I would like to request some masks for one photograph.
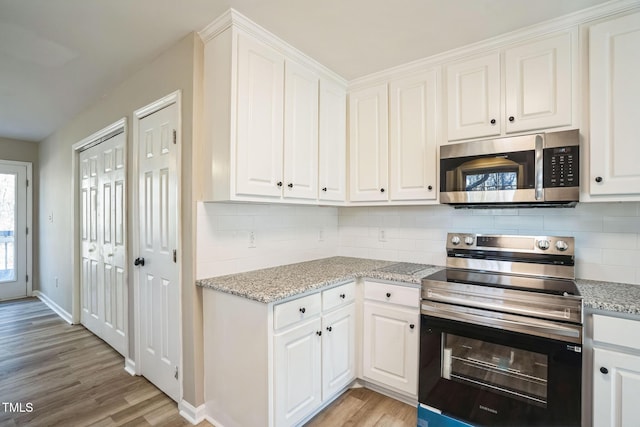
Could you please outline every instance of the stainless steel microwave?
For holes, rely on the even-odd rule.
[[[571,130],[489,140],[477,141],[440,146],[440,202],[461,207],[484,207],[497,206],[514,207],[525,206],[530,207],[575,206],[579,199],[579,169],[580,163],[578,130]]]

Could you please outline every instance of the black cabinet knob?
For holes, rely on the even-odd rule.
[[[597,183],[601,183],[603,180],[603,178],[599,176],[598,175],[595,179],[595,180]]]
[[[319,336],[323,335],[322,334],[322,331],[318,331],[315,333]]]
[[[415,325],[413,324],[411,324],[409,325],[410,329],[414,329],[415,327]]]
[[[381,193],[384,193],[385,191],[384,187],[383,189],[382,187],[380,190]]]
[[[306,311],[305,307],[302,307],[299,309],[300,313],[304,314]]]
[[[327,187],[323,187],[322,190],[324,192],[328,191],[327,190]]]
[[[289,188],[293,188],[293,183],[290,183],[287,185]]]
[[[141,257],[139,257],[134,260],[134,265],[137,266],[144,266],[145,264],[145,259]]]
[[[601,367],[600,370],[601,373],[606,375],[607,373],[608,375],[608,369],[605,367]]]
[[[433,186],[432,185],[428,185],[427,189],[430,191],[434,190],[433,189]]]
[[[495,119],[491,119],[490,122],[493,126],[494,125],[496,124],[496,120]]]
[[[283,183],[280,181],[278,182],[277,183],[276,185],[279,187],[282,187]]]
[[[514,122],[515,119],[514,116],[509,116],[508,120],[511,122]]]
[[[339,296],[341,299],[345,299],[346,297],[347,296],[343,293],[344,294],[340,294]]]
[[[387,292],[386,295],[387,298],[390,298],[391,297],[391,293]]]
[[[329,332],[333,331],[332,330],[332,327],[330,326],[329,326],[325,329]]]

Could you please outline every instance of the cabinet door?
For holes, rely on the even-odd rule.
[[[572,125],[572,78],[571,33],[564,33],[554,37],[505,50],[505,83],[506,92],[505,97],[506,133]]]
[[[346,88],[325,80],[320,81],[320,109],[319,150],[319,192],[318,196],[319,200],[336,201],[345,201],[346,196]]]
[[[282,189],[277,182],[282,182],[283,164],[283,123],[284,101],[284,57],[275,50],[249,37],[238,35],[238,62],[237,133],[236,160],[236,193],[244,195],[281,196]]]
[[[321,332],[321,320],[318,318],[275,337],[274,349],[275,417],[275,426],[288,426],[293,425],[306,416],[319,406],[321,402],[321,336],[317,333]]]
[[[316,199],[318,190],[318,93],[319,79],[317,75],[305,68],[293,62],[287,61],[285,69],[284,166],[284,197],[311,199]]]
[[[388,102],[387,85],[385,84],[350,93],[349,105],[350,119],[349,139],[350,153],[350,201],[383,201],[388,199],[388,171]]]
[[[394,81],[390,86],[390,200],[434,200],[436,196],[436,156],[437,134],[436,130],[437,86],[437,75],[435,69],[415,76]]]
[[[589,31],[590,117],[590,193],[596,195],[610,195],[640,194],[640,168],[637,163],[640,158],[640,109],[637,104],[640,97],[640,55],[638,49],[640,45],[640,12],[593,26]]]
[[[364,302],[363,372],[363,376],[413,396],[417,395],[419,342],[419,311],[402,309],[386,305],[369,302]]]
[[[593,427],[628,427],[637,426],[640,419],[640,407],[637,402],[640,395],[640,356],[632,355],[619,352],[595,348],[594,355],[593,402]]]
[[[322,397],[324,401],[333,396],[352,381],[355,377],[355,304],[353,303],[323,316],[322,325],[323,336],[322,347]]]
[[[467,61],[453,64],[447,67],[448,140],[454,140],[476,138],[488,136],[499,135],[501,131],[500,108],[500,54],[496,52],[482,57]]]

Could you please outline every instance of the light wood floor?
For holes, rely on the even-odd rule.
[[[29,426],[168,426],[191,426],[178,414],[177,404],[142,377],[131,376],[125,372],[123,358],[109,346],[80,325],[69,325],[37,299],[0,302],[0,427]],[[366,389],[351,389],[308,423],[308,427],[375,426],[413,427],[417,424],[415,408]],[[23,413],[5,411],[5,403],[22,404]],[[212,426],[205,421],[197,426]],[[29,413],[27,404],[33,408]]]

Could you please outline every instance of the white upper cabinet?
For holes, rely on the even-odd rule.
[[[288,60],[285,67],[285,93],[284,142],[284,197],[297,198],[316,199],[318,194],[318,97],[319,79],[317,75],[308,69]]]
[[[614,19],[592,26],[589,30],[589,34],[590,156],[589,190],[592,195],[640,195],[640,168],[638,164],[640,157],[640,109],[638,105],[640,96],[640,12]]]
[[[323,201],[331,201],[344,202],[346,198],[346,95],[345,88],[327,80],[320,80],[320,101],[319,158],[319,189],[318,198]]]
[[[573,89],[572,32],[563,32],[550,37],[541,38],[468,60],[453,63],[447,66],[447,139],[451,141],[478,138],[573,125]],[[505,66],[501,68],[501,57]]]
[[[418,75],[392,81],[389,86],[390,100],[390,191],[389,196],[390,200],[432,200],[436,199],[437,143],[437,137],[436,114],[438,102],[437,87],[437,73],[434,69]]]
[[[257,26],[251,27],[251,22],[233,12],[228,17],[228,21],[217,21],[201,33],[204,40],[204,79],[203,140],[198,153],[201,199],[208,201],[249,201],[317,204],[320,200],[338,205],[345,200],[345,158],[346,82],[329,70]],[[331,156],[331,173],[326,155]],[[328,190],[319,195],[320,187]]]
[[[388,192],[388,102],[387,85],[383,84],[350,93],[349,98],[350,125],[349,132],[350,166],[350,201],[386,201]]]
[[[283,149],[284,79],[285,58],[275,50],[253,38],[238,35],[238,73],[237,132],[236,193],[244,195],[280,196],[282,191]]]
[[[505,64],[506,120],[505,124],[507,133],[565,126],[572,124],[572,77],[571,33],[564,33],[553,37],[511,48],[505,51]]]
[[[448,140],[456,140],[499,135],[501,128],[500,95],[500,53],[492,53],[491,54],[470,60],[453,64],[447,67],[447,82]]]

